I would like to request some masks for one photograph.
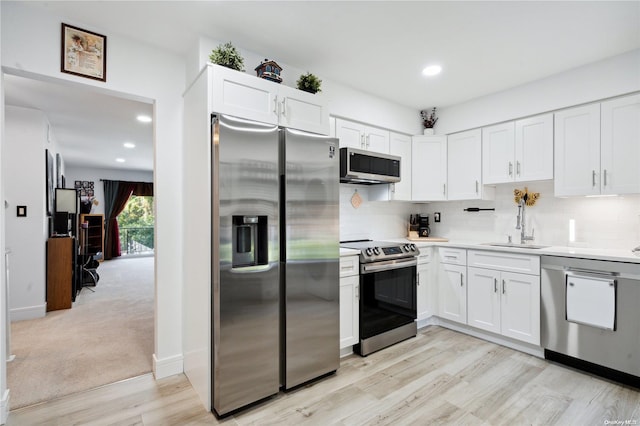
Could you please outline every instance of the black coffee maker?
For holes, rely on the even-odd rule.
[[[430,233],[429,222],[429,217],[427,216],[420,216],[422,215],[418,216],[418,236],[422,238],[427,237],[429,237]]]

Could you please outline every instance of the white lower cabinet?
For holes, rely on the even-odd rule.
[[[438,316],[445,319],[463,324],[467,324],[467,299],[466,276],[467,253],[465,249],[461,249],[448,247],[440,247],[437,249],[438,255],[439,267],[437,271],[438,291]]]
[[[538,256],[532,256],[504,253],[493,253],[481,251],[469,251],[469,255],[467,301],[468,325],[536,345],[540,345],[540,289],[539,260]],[[507,270],[524,270],[529,273],[510,272]],[[479,267],[471,265],[489,266],[493,269]]]
[[[427,247],[419,247],[420,253],[418,257],[417,274],[416,308],[417,312],[417,320],[420,321],[428,318],[435,314],[436,295],[434,282],[432,274],[431,259],[431,248]]]
[[[358,256],[347,256],[340,259],[341,268],[340,271],[340,349],[354,345],[359,342],[359,291]]]

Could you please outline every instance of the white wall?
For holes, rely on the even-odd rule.
[[[432,234],[455,240],[475,242],[507,242],[507,235],[512,235],[514,242],[520,242],[520,231],[515,229],[518,208],[514,201],[513,189],[523,189],[527,185],[529,192],[538,192],[542,195],[535,205],[527,208],[526,218],[527,235],[535,227],[535,244],[620,249],[630,249],[640,245],[640,195],[593,198],[553,198],[553,181],[544,181],[525,184],[504,184],[496,186],[496,201],[463,201],[430,203],[426,209],[432,218],[434,212],[441,212],[442,223],[431,223]],[[575,242],[569,242],[569,219],[574,219],[576,233]],[[466,212],[462,210],[468,207],[495,208],[496,211]]]
[[[155,266],[156,298],[154,372],[158,378],[182,372],[181,297],[181,234],[182,212],[180,204],[174,201],[180,198],[182,186],[181,169],[176,169],[176,164],[181,164],[181,124],[182,92],[185,86],[185,64],[183,59],[175,55],[113,32],[108,28],[97,28],[64,16],[53,16],[46,8],[20,2],[0,2],[2,10],[2,66],[4,72],[43,79],[53,79],[91,86],[110,94],[154,103],[154,179],[156,210],[156,259]],[[109,43],[107,83],[60,73],[60,21],[107,35]]]
[[[501,92],[475,99],[465,103],[441,109],[439,113],[439,120],[435,128],[436,134],[447,134],[568,107],[633,92],[640,90],[640,48],[627,53],[590,64]]]
[[[5,130],[3,174],[5,179],[5,199],[8,205],[5,227],[5,243],[11,254],[10,307],[12,321],[43,317],[46,313],[46,272],[46,243],[49,233],[49,226],[46,203],[46,169],[45,148],[55,159],[56,151],[55,146],[50,137],[48,120],[41,111],[10,106],[5,108]],[[17,217],[16,208],[20,205],[27,206],[27,217]],[[29,159],[21,161],[17,159]]]
[[[101,179],[143,182],[153,182],[153,172],[142,171],[124,170],[96,168],[83,168],[68,166],[66,168],[66,188],[73,188],[75,180],[84,181],[94,181],[94,198],[98,201],[98,205],[93,205],[91,213],[96,214],[105,214],[104,193],[104,186]]]

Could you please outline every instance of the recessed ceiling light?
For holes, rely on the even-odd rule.
[[[147,123],[152,121],[152,118],[148,116],[144,115],[139,115],[138,117],[137,115],[137,120],[141,122]]]
[[[120,163],[124,163],[126,160],[123,158],[116,158],[115,161]]]
[[[426,76],[433,76],[437,75],[442,71],[442,67],[438,65],[430,65],[423,69],[422,73]]]
[[[130,148],[129,149],[135,148],[135,144],[130,142],[126,142],[122,145],[126,148]]]

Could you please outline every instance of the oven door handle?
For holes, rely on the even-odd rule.
[[[412,258],[410,259],[404,259],[384,261],[367,264],[362,264],[360,270],[360,274],[368,274],[382,271],[405,268],[417,265],[417,258]]]

